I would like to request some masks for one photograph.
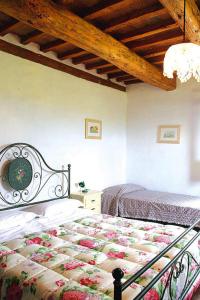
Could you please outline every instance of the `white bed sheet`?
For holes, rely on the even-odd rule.
[[[38,216],[38,218],[32,220],[27,222],[21,226],[17,226],[13,227],[8,230],[4,230],[0,231],[0,243],[1,243],[14,239],[18,238],[22,238],[24,235],[31,234],[31,233],[43,231],[52,227],[60,225],[64,223],[71,222],[80,218],[92,215],[95,213],[91,211],[83,208],[77,208],[70,216],[63,214],[65,213],[49,217]]]
[[[73,212],[70,217],[64,213],[62,214],[58,214],[54,216],[48,217],[44,217],[38,218],[38,222],[44,229],[48,229],[54,226],[58,226],[65,223],[74,221],[80,218],[90,216],[95,213],[94,212],[90,210],[82,208],[77,208],[77,209],[73,211]]]

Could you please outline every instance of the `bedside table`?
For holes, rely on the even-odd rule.
[[[76,192],[73,193],[69,196],[73,199],[76,199],[82,202],[84,207],[85,208],[90,209],[96,212],[97,213],[101,213],[101,196],[102,192],[100,191],[91,191],[93,190],[86,192],[88,193]]]

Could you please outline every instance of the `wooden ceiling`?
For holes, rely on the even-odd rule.
[[[59,25],[59,19],[54,20],[49,11],[44,15],[45,10],[51,1],[45,0],[45,6],[38,8],[37,6],[40,1],[32,0],[25,1],[17,0],[5,1],[7,0],[0,0],[0,35],[3,36],[9,33],[12,33],[18,36],[22,45],[26,45],[32,42],[38,44],[42,52],[54,51],[61,62],[66,59],[71,59],[74,65],[84,64],[86,70],[96,70],[97,74],[106,74],[108,82],[114,79],[119,83],[125,85],[129,85],[144,81],[159,87],[159,79],[161,88],[168,90],[175,88],[175,83],[162,77],[163,60],[166,51],[171,45],[183,42],[183,35],[180,22],[176,22],[171,16],[168,9],[162,5],[165,0],[67,0],[55,0],[52,8],[57,10],[59,14],[67,18],[66,24]],[[68,36],[61,34],[61,26],[66,25],[66,33],[69,17],[74,25],[70,28]],[[34,11],[34,4],[36,10],[41,12],[41,21],[36,23],[34,17],[32,20],[33,12],[29,13],[31,9]],[[87,29],[93,31],[93,38],[85,31],[85,37],[81,42],[80,38],[84,36],[81,29],[90,24],[95,25]],[[136,60],[142,58],[141,65],[135,65],[135,74],[130,53],[138,56],[132,57]],[[43,27],[45,19],[51,22],[52,30],[47,27]],[[145,76],[145,72],[150,76],[155,77],[154,81]],[[104,48],[110,43],[110,49],[101,49],[101,44]],[[84,23],[80,23],[80,27],[76,27],[79,20],[84,20]],[[123,46],[118,54],[116,46]],[[120,54],[124,60],[124,64],[118,63],[121,58]],[[105,40],[111,36],[115,39],[110,40]],[[67,16],[67,12],[74,13]],[[75,16],[81,17],[77,19],[73,19]],[[60,25],[59,32],[56,28]],[[200,6],[200,0],[196,3]],[[23,3],[28,2],[27,7]],[[24,9],[24,14],[20,12]],[[127,55],[130,55],[129,61]]]

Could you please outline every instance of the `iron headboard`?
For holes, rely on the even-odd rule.
[[[29,206],[35,204],[47,202],[59,199],[70,198],[70,181],[71,165],[67,164],[67,169],[62,169],[58,170],[54,169],[49,166],[40,152],[36,148],[29,144],[25,143],[15,143],[7,146],[0,151],[0,178],[1,182],[0,187],[0,211],[2,211],[25,206]],[[39,200],[41,196],[43,200]]]

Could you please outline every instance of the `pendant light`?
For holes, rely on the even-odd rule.
[[[190,43],[186,42],[186,0],[184,0],[184,32],[183,43],[171,46],[167,51],[165,55],[164,62],[163,72],[164,76],[168,77],[169,78],[173,78],[175,72],[182,83],[187,81],[192,77],[194,77],[199,83],[200,81],[200,46],[193,43]]]

